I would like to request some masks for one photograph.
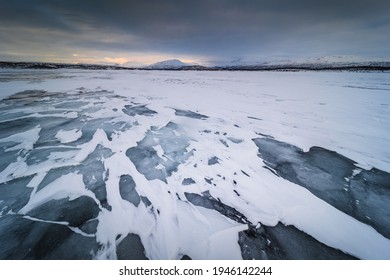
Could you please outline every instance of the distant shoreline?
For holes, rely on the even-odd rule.
[[[48,62],[12,62],[0,61],[0,68],[17,69],[70,69],[93,70],[151,70],[156,71],[160,70],[165,71],[283,71],[289,72],[300,71],[390,71],[390,62],[379,62],[357,63],[321,63],[317,64],[313,63],[291,64],[244,65],[234,66],[212,66],[188,65],[177,67],[161,67],[157,68],[148,66],[142,67],[128,67],[113,65],[85,64],[52,63]]]

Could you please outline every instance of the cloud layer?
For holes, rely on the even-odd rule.
[[[162,1],[150,0],[136,1],[46,0],[15,0],[11,1],[0,0],[0,60],[26,60],[71,61],[75,59],[97,61],[104,58],[119,59],[151,60],[166,57],[176,57],[197,60],[231,60],[239,58],[250,60],[262,60],[272,57],[298,57],[343,54],[373,57],[388,57],[390,41],[390,15],[390,2],[386,0],[365,0],[323,1],[301,0],[290,1],[276,0],[227,0],[201,1],[176,0]]]

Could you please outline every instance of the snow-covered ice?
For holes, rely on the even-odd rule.
[[[61,130],[54,136],[62,143],[68,143],[73,142],[77,140],[82,136],[82,132],[79,130],[75,129],[67,131]]]
[[[244,72],[164,71],[17,70],[0,69],[0,259],[113,259],[120,258],[179,259],[184,256],[194,259],[282,259],[286,258],[327,259],[390,259],[390,95],[389,72]]]

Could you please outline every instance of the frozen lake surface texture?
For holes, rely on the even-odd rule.
[[[99,71],[81,70],[0,70],[0,259],[324,259],[390,259],[390,73],[320,72]]]

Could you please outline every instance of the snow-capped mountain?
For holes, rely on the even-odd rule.
[[[154,69],[179,69],[186,66],[189,66],[189,64],[184,63],[181,61],[177,59],[173,59],[171,60],[167,60],[155,63],[148,66],[147,68]]]
[[[207,61],[201,64],[190,63],[185,63],[177,59],[167,60],[148,65],[132,61],[121,64],[112,65],[107,63],[101,64],[74,64],[60,63],[38,62],[8,62],[0,61],[0,68],[46,69],[61,69],[65,68],[74,69],[105,70],[121,69],[122,70],[128,69],[157,70],[199,70],[212,71],[217,70],[240,71],[244,70],[251,71],[301,71],[299,70],[310,71],[335,70],[340,71],[390,71],[390,59],[384,60],[372,58],[365,58],[354,56],[345,56],[329,56],[317,57],[273,59],[260,61],[243,59],[237,59],[229,61]]]
[[[368,64],[374,62],[378,62],[378,60],[374,58],[370,58],[370,59],[357,56],[347,55],[328,55],[330,56],[312,57],[292,58],[267,60],[263,64],[272,65],[330,65],[353,65]]]
[[[211,60],[206,62],[206,65],[209,67],[238,67],[252,65],[260,65],[264,63],[262,62],[260,62],[242,59],[243,58],[237,58],[239,59],[228,60],[230,61],[222,60]]]
[[[384,66],[388,67],[388,63],[382,60],[384,59],[370,58],[348,55],[328,55],[330,56],[313,57],[291,58],[273,58],[261,60],[250,60],[241,58],[228,61],[209,61],[208,64],[212,67],[235,69],[245,68],[258,69],[260,70],[278,68],[282,67],[287,69],[290,67],[310,69],[324,68],[351,67],[368,66],[366,67]]]

